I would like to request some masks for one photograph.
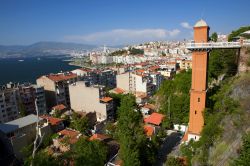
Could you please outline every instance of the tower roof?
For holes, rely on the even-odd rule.
[[[198,21],[194,26],[195,27],[199,27],[208,26],[206,22],[202,19]]]

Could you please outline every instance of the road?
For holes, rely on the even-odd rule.
[[[157,164],[156,162],[155,166],[163,166],[167,158],[167,155],[178,146],[180,142],[182,137],[181,138],[181,133],[175,132],[177,131],[169,130],[167,132],[168,134],[167,139],[164,141],[159,150],[158,155]]]

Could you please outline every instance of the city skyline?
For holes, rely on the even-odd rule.
[[[214,0],[207,2],[199,1],[179,2],[173,1],[169,2],[161,1],[120,1],[118,2],[113,0],[107,1],[52,1],[37,1],[33,0],[21,1],[12,0],[10,1],[2,0],[0,7],[0,21],[3,23],[0,28],[0,45],[26,45],[41,41],[49,41],[70,42],[88,44],[95,44],[99,45],[104,44],[111,45],[130,44],[160,40],[180,40],[192,38],[192,28],[195,22],[202,18],[212,27],[211,32],[226,34],[241,26],[245,26],[249,24],[250,19],[246,16],[250,14],[247,8],[250,4],[250,2],[245,0],[228,2],[224,0],[218,2]]]

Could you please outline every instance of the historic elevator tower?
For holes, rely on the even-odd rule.
[[[206,101],[207,79],[208,56],[208,54],[207,50],[201,49],[197,49],[192,52],[192,84],[190,93],[190,111],[189,118],[188,137],[188,141],[191,139],[197,140],[200,138],[200,134],[204,125],[204,121],[203,112],[205,108]],[[200,20],[195,24],[194,29],[194,42],[197,43],[206,43],[208,42],[209,32],[209,28],[207,24],[204,20]]]

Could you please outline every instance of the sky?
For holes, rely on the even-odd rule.
[[[103,45],[116,45],[138,43],[150,41],[175,40],[191,39],[193,34],[192,28],[195,23],[202,18],[207,22],[210,27],[210,32],[215,32],[223,34],[227,34],[241,26],[250,25],[250,0],[0,0],[0,45],[27,45],[42,41],[53,41]]]

